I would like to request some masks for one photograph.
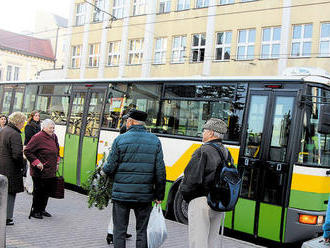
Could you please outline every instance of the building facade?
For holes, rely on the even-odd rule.
[[[34,38],[30,36],[22,35],[4,30],[0,30],[0,82],[3,81],[31,80],[36,79],[41,70],[52,68],[55,60],[50,41],[48,40]]]
[[[330,3],[318,0],[282,0],[278,1],[268,0],[92,0],[86,1],[72,0],[68,29],[70,48],[65,69],[65,77],[72,78],[168,77],[201,76],[245,76],[280,75],[288,67],[317,67],[330,72],[330,10]]]

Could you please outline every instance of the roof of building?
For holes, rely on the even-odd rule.
[[[50,40],[43,39],[39,39],[31,36],[23,35],[0,29],[0,49],[9,51],[25,55],[44,59],[53,61],[55,58],[52,48]]]

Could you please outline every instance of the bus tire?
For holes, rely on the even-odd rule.
[[[177,221],[184,224],[188,224],[188,203],[184,200],[180,190],[177,190],[174,201],[174,205],[173,210],[174,208],[174,214],[176,221]]]

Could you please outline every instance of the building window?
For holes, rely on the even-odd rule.
[[[85,4],[83,3],[79,3],[77,4],[76,5],[76,21],[75,19],[76,26],[84,25],[85,17]]]
[[[88,66],[91,67],[98,67],[99,61],[99,44],[90,44],[89,47],[89,59]]]
[[[94,6],[95,4],[93,15],[93,22],[102,22],[104,18],[104,12],[103,12],[105,9],[105,0],[95,0]]]
[[[262,39],[261,59],[279,58],[280,52],[281,27],[271,27],[269,28],[263,28]]]
[[[184,63],[186,47],[186,36],[178,36],[173,38],[172,50],[171,63]]]
[[[293,28],[293,34],[292,43],[291,56],[294,57],[306,57],[311,56],[312,35],[312,24],[304,24],[302,25],[294,25]]]
[[[19,67],[15,67],[14,70],[14,79],[12,80],[17,81],[19,80],[19,70],[20,68]]]
[[[241,0],[241,2],[247,2],[256,1],[258,0]]]
[[[134,0],[133,5],[133,16],[141,15],[145,14],[145,10],[146,6],[145,0]]]
[[[166,13],[170,12],[171,8],[171,0],[159,0],[159,13]]]
[[[210,6],[209,5],[209,0],[196,0],[196,8],[201,8]]]
[[[229,60],[230,58],[231,48],[232,32],[230,31],[228,32],[221,32],[217,33],[216,45],[216,49],[215,60],[219,61],[222,60]]]
[[[155,53],[154,60],[154,64],[164,64],[166,63],[166,59],[167,43],[167,39],[165,38],[158,38],[157,40],[156,38]]]
[[[254,58],[254,50],[255,42],[256,30],[254,29],[247,29],[245,30],[240,30],[239,33],[238,44],[237,55],[237,59],[240,60],[250,60]]]
[[[178,11],[185,10],[190,8],[190,0],[178,0],[177,5],[177,9]]]
[[[320,56],[329,57],[330,55],[330,23],[324,23],[321,25],[321,29],[320,46]]]
[[[200,62],[204,61],[205,47],[206,40],[204,34],[194,34],[192,38],[192,48],[191,53],[192,51],[192,56],[191,61],[194,62]]]
[[[127,0],[114,0],[113,5],[113,12],[112,10],[113,16],[115,16],[117,18],[123,18],[124,16],[124,8],[126,3],[124,2]]]
[[[11,80],[12,76],[12,66],[10,65],[8,65],[7,68],[6,80],[9,81]]]
[[[2,81],[2,69],[0,67],[0,81]]]
[[[222,5],[234,3],[234,0],[220,0],[220,4]]]
[[[129,46],[128,63],[129,65],[140,64],[142,63],[143,55],[143,39],[138,39],[134,40],[130,40],[129,42]]]
[[[71,67],[74,68],[79,68],[80,66],[80,61],[81,51],[81,47],[80,45],[78,46],[72,46],[72,52]]]
[[[108,61],[107,64],[109,66],[115,66],[119,65],[120,55],[120,41],[116,41],[114,42],[110,42],[109,45]]]

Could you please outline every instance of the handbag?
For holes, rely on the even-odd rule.
[[[64,197],[64,180],[63,176],[55,176],[57,177],[53,178],[52,184],[49,196],[50,197],[58,199],[63,199]]]

